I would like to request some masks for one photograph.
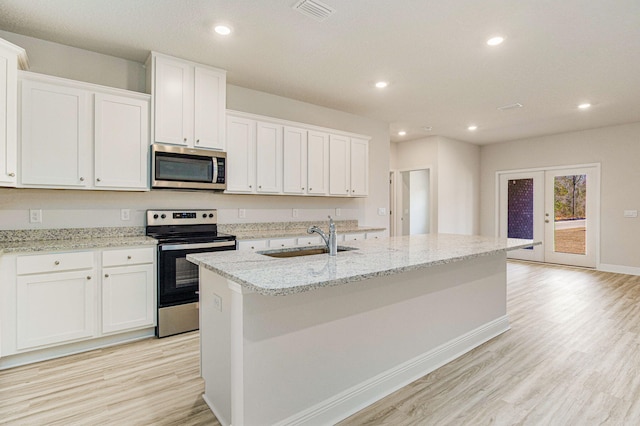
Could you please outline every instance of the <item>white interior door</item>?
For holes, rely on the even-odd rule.
[[[512,258],[587,267],[596,267],[597,249],[599,197],[599,175],[598,168],[594,166],[586,167],[558,168],[545,170],[499,173],[499,235],[503,237],[531,239],[543,242],[540,246],[508,252],[508,257]]]
[[[562,169],[545,171],[545,262],[588,267],[596,267],[596,257],[598,217],[599,179],[596,167],[583,167],[585,168]]]

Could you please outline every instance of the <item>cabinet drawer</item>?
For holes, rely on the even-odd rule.
[[[375,231],[373,232],[367,232],[366,235],[366,239],[379,239],[384,238],[384,231]]]
[[[357,241],[364,240],[365,238],[365,234],[363,233],[353,233],[349,234],[344,234],[344,241]]]
[[[320,236],[312,236],[308,237],[302,237],[298,238],[298,245],[318,245],[323,244],[323,242]]]
[[[275,248],[292,247],[296,245],[296,239],[294,238],[281,238],[277,239],[270,239],[269,242],[269,247],[271,248]]]
[[[267,247],[267,240],[245,240],[243,241],[238,241],[238,250],[255,250],[262,249]]]
[[[76,252],[74,253],[62,253],[41,255],[25,256],[21,256],[17,258],[17,275],[22,275],[49,272],[54,272],[74,270],[89,269],[93,268],[94,258],[93,252]]]
[[[156,252],[155,248],[148,247],[150,248],[132,248],[102,251],[102,266],[104,267],[139,264],[153,263]]]

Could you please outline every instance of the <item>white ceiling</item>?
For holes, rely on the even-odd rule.
[[[321,23],[291,9],[296,0],[4,0],[0,2],[0,29],[141,62],[153,50],[226,69],[230,83],[389,122],[393,141],[410,140],[434,134],[479,144],[640,121],[640,0],[320,0],[337,11]],[[212,25],[221,22],[228,23],[235,32],[226,38],[212,32]],[[489,47],[484,41],[497,33],[507,38],[501,46]],[[497,107],[518,102],[525,107],[502,112]],[[382,91],[372,86],[377,80],[388,80],[390,85]],[[585,101],[594,105],[583,112],[575,107]],[[394,134],[402,128],[409,133],[403,138]],[[471,123],[480,126],[474,133],[466,129]]]

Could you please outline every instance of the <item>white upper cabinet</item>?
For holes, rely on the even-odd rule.
[[[148,190],[149,114],[149,95],[115,89],[30,73],[22,72],[20,76],[21,94],[20,183],[22,187],[128,190]]]
[[[307,156],[308,184],[308,193],[314,195],[324,195],[328,194],[329,184],[329,134],[325,132],[314,131],[310,130],[308,133]]]
[[[22,63],[26,65],[26,56],[24,50],[0,38],[0,186],[16,186],[17,180],[17,148],[18,144],[17,131],[17,89],[18,85],[17,80],[17,70],[20,57]]]
[[[226,71],[170,57],[153,52],[146,66],[152,70],[148,78],[154,97],[154,133],[153,138],[154,142],[180,145],[197,148],[225,150]]]
[[[282,192],[282,180],[283,172],[282,168],[283,156],[283,126],[271,123],[257,122],[256,127],[256,161],[257,193],[271,193],[273,194]]]
[[[345,136],[332,134],[329,138],[330,178],[329,191],[330,195],[343,196],[348,196],[351,194],[350,185],[350,138]]]
[[[91,164],[91,118],[89,105],[90,93],[76,88],[23,79],[21,83],[22,117],[21,136],[21,169],[20,173],[22,185],[77,187],[87,187],[92,183]]]
[[[148,134],[149,122],[149,104],[148,100],[133,99],[121,96],[95,94],[94,122],[95,140],[95,186],[107,188],[139,188],[144,189],[148,187],[148,161],[149,145],[145,142],[149,140]]]
[[[284,126],[283,133],[283,162],[285,166],[283,169],[283,192],[287,194],[304,194],[308,191],[307,184],[307,136],[308,132],[306,129]]]
[[[264,194],[279,194],[309,196],[334,196],[347,197],[368,195],[368,137],[353,134],[241,112],[229,111],[227,115],[227,154],[228,174],[227,193]]]
[[[350,171],[351,193],[352,196],[368,196],[368,139],[351,138],[350,149]]]
[[[228,115],[227,120],[227,192],[246,193],[251,193],[255,192],[256,169],[256,124],[254,120]]]

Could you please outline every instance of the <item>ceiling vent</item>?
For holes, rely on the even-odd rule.
[[[293,9],[298,11],[303,14],[316,20],[320,22],[324,21],[324,20],[335,12],[335,9],[327,5],[315,0],[301,0],[294,5]]]
[[[513,103],[515,104],[511,104],[499,107],[497,109],[501,111],[505,111],[514,109],[518,109],[523,107],[523,105],[519,103]]]

